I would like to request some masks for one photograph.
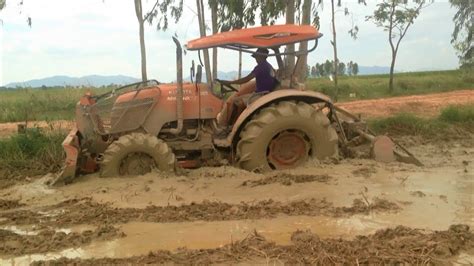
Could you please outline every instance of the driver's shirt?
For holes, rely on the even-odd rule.
[[[276,81],[273,75],[273,68],[270,63],[266,62],[268,61],[263,61],[254,68],[252,72],[255,76],[256,80],[256,93],[267,92],[269,92],[273,90],[275,86]]]

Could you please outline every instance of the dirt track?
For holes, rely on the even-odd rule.
[[[344,159],[327,162],[312,161],[297,169],[263,174],[250,173],[230,166],[189,170],[178,176],[155,172],[142,176],[123,178],[101,178],[96,174],[81,177],[66,187],[50,188],[45,184],[54,177],[50,174],[0,190],[0,265],[23,265],[38,261],[54,261],[59,264],[76,263],[92,265],[118,263],[174,263],[185,264],[198,263],[321,264],[392,264],[396,263],[431,264],[474,264],[474,198],[474,134],[455,141],[431,143],[414,138],[402,140],[426,166],[420,167],[396,162],[385,164],[366,159]],[[367,110],[384,113],[386,109],[396,113],[396,108],[387,108],[390,103],[403,109],[403,99],[359,101],[360,106],[376,104]],[[457,103],[474,102],[471,91],[455,92]],[[434,99],[446,99],[448,94],[440,94],[429,101],[435,109],[446,103]],[[344,107],[351,110],[351,103],[343,103]]]

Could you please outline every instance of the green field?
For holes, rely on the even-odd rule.
[[[366,99],[406,95],[422,94],[438,92],[443,92],[462,89],[474,89],[474,73],[457,70],[451,71],[423,72],[395,74],[395,90],[390,94],[387,89],[388,75],[348,76],[343,76],[339,78],[339,100],[344,101],[360,99]],[[87,89],[61,88],[43,88],[41,89],[22,89],[0,90],[0,122],[10,122],[44,120],[48,121],[62,119],[73,119],[75,104]],[[319,91],[334,97],[334,90],[333,83],[327,78],[308,79],[307,84],[308,89]],[[92,93],[101,93],[112,88],[102,88],[100,89],[92,89]],[[350,93],[356,93],[354,98],[349,97]]]
[[[395,90],[389,94],[388,85],[389,75],[342,76],[338,78],[339,89],[338,100],[343,101],[365,99],[383,98],[387,97],[444,92],[463,89],[474,89],[474,74],[472,70],[452,70],[448,71],[441,71],[419,72],[403,73],[395,74],[394,83]],[[314,90],[320,91],[333,97],[334,99],[334,83],[327,78],[319,78],[317,79],[311,79],[307,81],[307,88]],[[354,98],[349,97],[351,93],[356,93]]]

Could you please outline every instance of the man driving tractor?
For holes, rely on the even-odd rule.
[[[234,84],[241,85],[239,91],[230,96],[225,103],[222,111],[218,114],[217,119],[218,125],[222,127],[226,127],[232,124],[245,107],[250,103],[263,95],[272,91],[277,87],[279,83],[275,76],[276,76],[276,72],[270,63],[266,60],[269,53],[268,49],[264,48],[258,48],[251,56],[255,58],[257,65],[247,76],[233,81],[219,80],[217,81],[226,85],[230,85]],[[282,61],[280,56],[276,56],[279,66]],[[273,48],[276,54],[278,54],[278,48]]]

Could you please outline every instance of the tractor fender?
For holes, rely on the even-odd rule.
[[[263,96],[259,98],[253,102],[243,111],[234,124],[231,133],[228,135],[226,145],[221,146],[230,146],[237,143],[239,136],[240,132],[253,115],[257,113],[261,109],[274,103],[285,100],[293,100],[302,101],[311,104],[319,102],[325,102],[332,105],[332,100],[326,95],[318,92],[310,91],[303,91],[292,89],[281,89],[270,93]]]

